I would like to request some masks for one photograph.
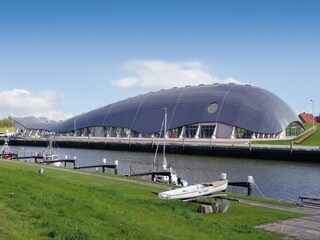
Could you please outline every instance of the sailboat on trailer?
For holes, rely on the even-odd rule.
[[[189,186],[175,189],[159,193],[158,195],[160,199],[169,200],[175,199],[188,201],[189,200],[196,200],[197,198],[204,197],[208,197],[213,196],[214,193],[226,190],[226,189],[228,185],[228,180],[221,180],[219,181],[202,183]]]

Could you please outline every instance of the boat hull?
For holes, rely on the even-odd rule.
[[[0,157],[4,159],[12,159],[17,157],[17,154],[13,153],[8,153],[10,154],[1,154]]]
[[[228,180],[221,180],[223,181],[218,181],[210,183],[205,183],[193,185],[176,189],[163,192],[158,194],[159,198],[167,200],[176,199],[184,199],[195,198],[212,194],[216,192],[222,191],[226,189],[228,184]]]

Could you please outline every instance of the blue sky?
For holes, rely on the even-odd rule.
[[[175,86],[196,85],[200,83],[229,82],[249,83],[273,92],[288,103],[297,112],[312,111],[312,98],[315,103],[315,113],[319,115],[320,109],[319,91],[320,87],[320,1],[270,0],[241,1],[195,0],[120,0],[114,1],[82,0],[20,0],[0,0],[0,118],[9,116],[11,111],[14,116],[45,116],[56,120],[69,117],[142,93]]]

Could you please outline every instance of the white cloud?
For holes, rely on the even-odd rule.
[[[0,116],[4,117],[8,117],[12,112],[13,116],[20,117],[30,116],[41,117],[46,117],[51,120],[61,120],[66,119],[73,116],[72,113],[66,113],[62,111],[59,107],[59,103],[63,96],[55,93],[54,91],[43,91],[36,93],[32,93],[24,89],[14,89],[0,92]]]
[[[126,88],[140,87],[154,90],[162,88],[179,87],[187,85],[209,84],[216,83],[229,83],[229,82],[241,84],[241,82],[233,78],[219,79],[217,76],[213,75],[206,70],[202,63],[198,61],[180,62],[168,62],[157,60],[139,60],[135,61],[130,61],[124,65],[126,69],[133,73],[133,76],[126,77],[114,80],[110,83],[115,86]]]

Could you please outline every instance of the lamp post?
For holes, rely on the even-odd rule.
[[[312,121],[314,127],[314,100],[310,100],[312,103]]]

